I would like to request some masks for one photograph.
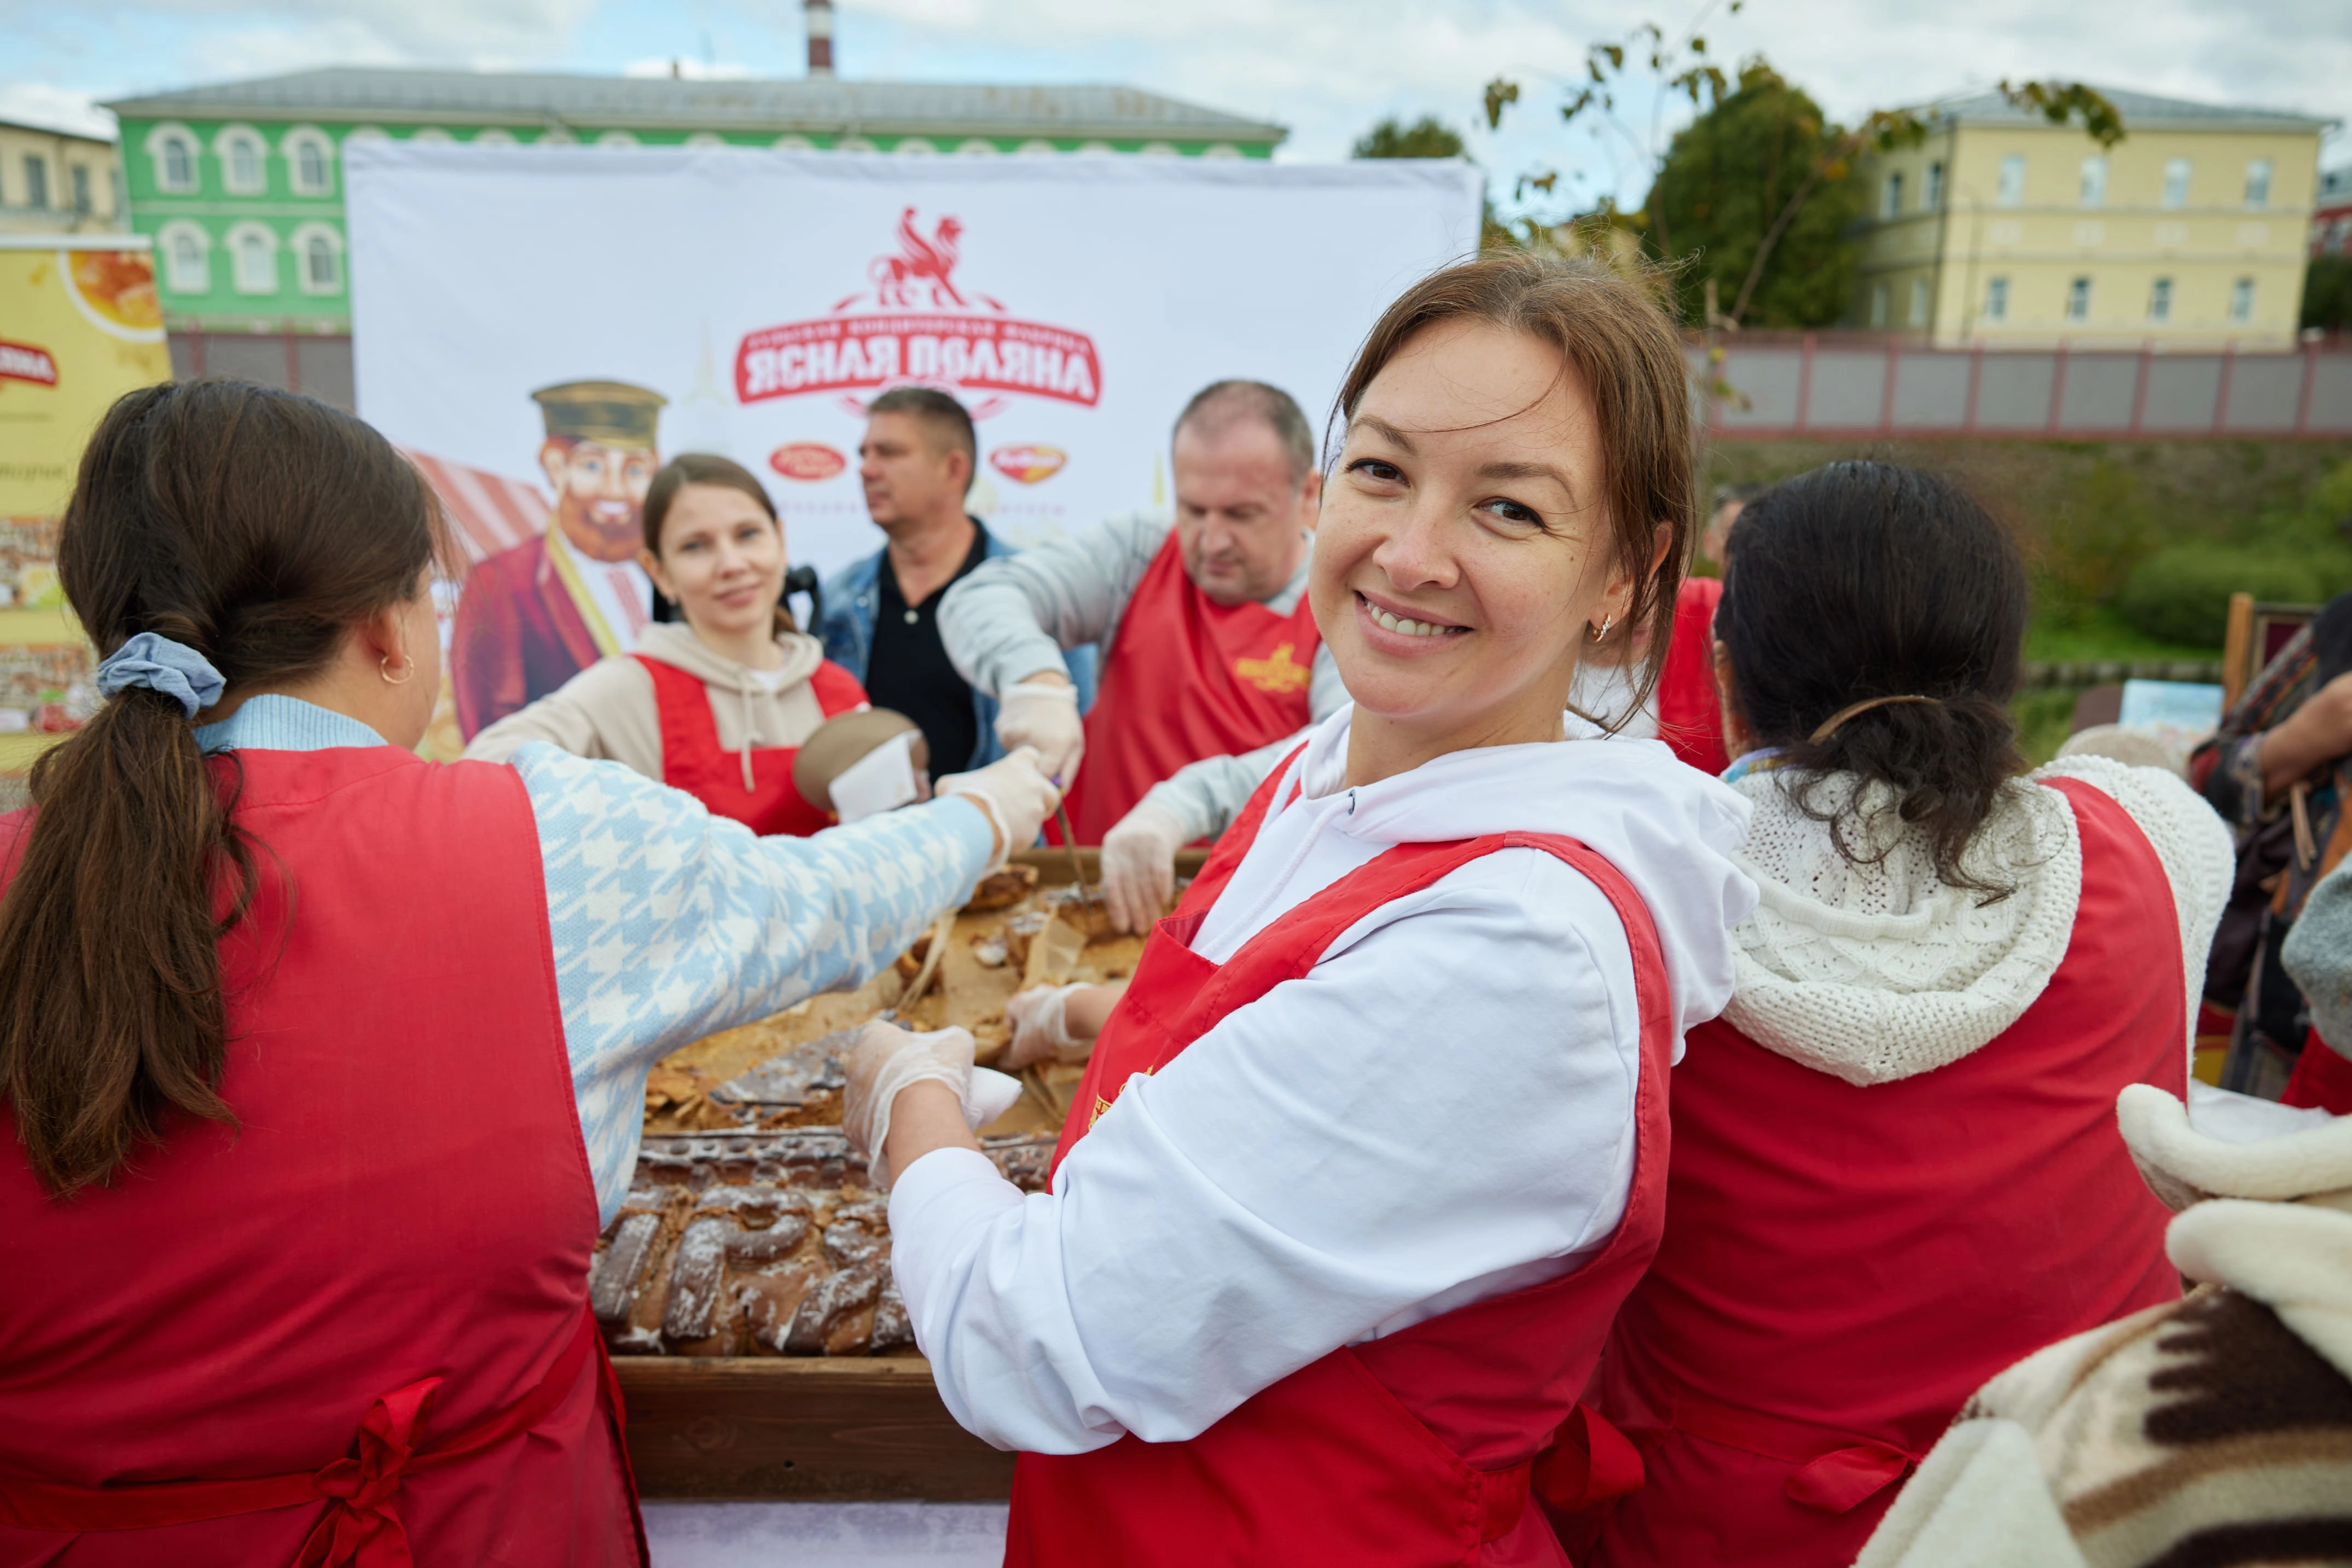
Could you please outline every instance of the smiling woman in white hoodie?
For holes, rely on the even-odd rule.
[[[1531,1491],[1580,1497],[1577,1404],[1612,1312],[1648,1259],[1661,1224],[1666,1072],[1684,1031],[1721,1008],[1732,977],[1727,926],[1750,908],[1753,888],[1733,862],[1745,804],[1657,743],[1563,731],[1562,712],[1584,648],[1630,619],[1656,626],[1673,604],[1692,516],[1684,367],[1674,331],[1640,286],[1589,264],[1482,258],[1416,284],[1376,324],[1340,394],[1346,429],[1309,571],[1314,614],[1355,699],[1270,776],[1148,948],[1093,1054],[1050,1192],[1024,1198],[975,1150],[957,1105],[972,1060],[969,1037],[871,1028],[854,1062],[845,1123],[898,1175],[890,1198],[895,1270],[944,1399],[964,1426],[1020,1455],[1007,1563],[1565,1563]]]
[[[786,564],[785,539],[772,501],[755,477],[724,457],[687,453],[657,472],[646,498],[643,563],[661,595],[677,605],[684,620],[649,625],[631,653],[601,659],[543,699],[483,730],[466,749],[467,759],[503,762],[530,742],[544,742],[579,756],[612,761],[696,796],[713,814],[745,823],[761,835],[808,836],[829,825],[827,813],[801,798],[791,779],[797,750],[826,718],[867,707],[866,695],[854,675],[824,658],[819,640],[796,630],[780,606]]]

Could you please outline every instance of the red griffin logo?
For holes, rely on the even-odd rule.
[[[740,340],[735,361],[736,394],[740,404],[814,394],[836,394],[855,414],[865,410],[858,394],[908,382],[932,384],[973,395],[972,416],[984,418],[1006,407],[1012,395],[1028,395],[1093,407],[1098,401],[1102,374],[1094,342],[1083,332],[1014,318],[1002,302],[978,290],[959,289],[954,280],[965,230],[958,217],[944,215],[925,236],[912,206],[904,209],[897,228],[898,252],[875,258],[866,269],[873,289],[843,299],[824,316],[759,330]]]

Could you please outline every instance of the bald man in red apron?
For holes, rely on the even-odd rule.
[[[1095,844],[1152,785],[1200,758],[1244,752],[1292,734],[1347,700],[1304,598],[1307,562],[1322,489],[1311,430],[1295,401],[1257,382],[1220,382],[1197,395],[1178,420],[1171,452],[1176,516],[1141,514],[1108,522],[1084,535],[986,563],[948,593],[939,622],[950,659],[972,685],[1001,699],[997,732],[1004,746],[1035,745],[1045,768],[1072,787],[1067,805],[1079,843]],[[1081,718],[1062,655],[1091,642],[1104,649],[1099,689],[1092,711]]]

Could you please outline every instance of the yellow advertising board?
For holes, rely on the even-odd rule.
[[[0,811],[21,804],[25,773],[38,754],[80,724],[95,708],[89,649],[65,605],[56,568],[57,525],[89,433],[116,398],[133,388],[170,378],[170,363],[146,240],[127,237],[0,236]]]

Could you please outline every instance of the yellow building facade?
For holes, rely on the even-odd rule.
[[[2289,113],[2207,105],[2110,89],[2127,135],[2105,149],[2076,126],[2055,126],[1991,93],[1941,102],[1923,112],[1932,130],[1922,146],[1864,158],[1857,169],[1869,198],[1858,284],[1848,325],[1921,335],[1937,347],[2025,346],[2287,349],[2295,340],[2324,120]]]
[[[0,233],[112,233],[128,230],[121,180],[113,142],[0,119]]]

